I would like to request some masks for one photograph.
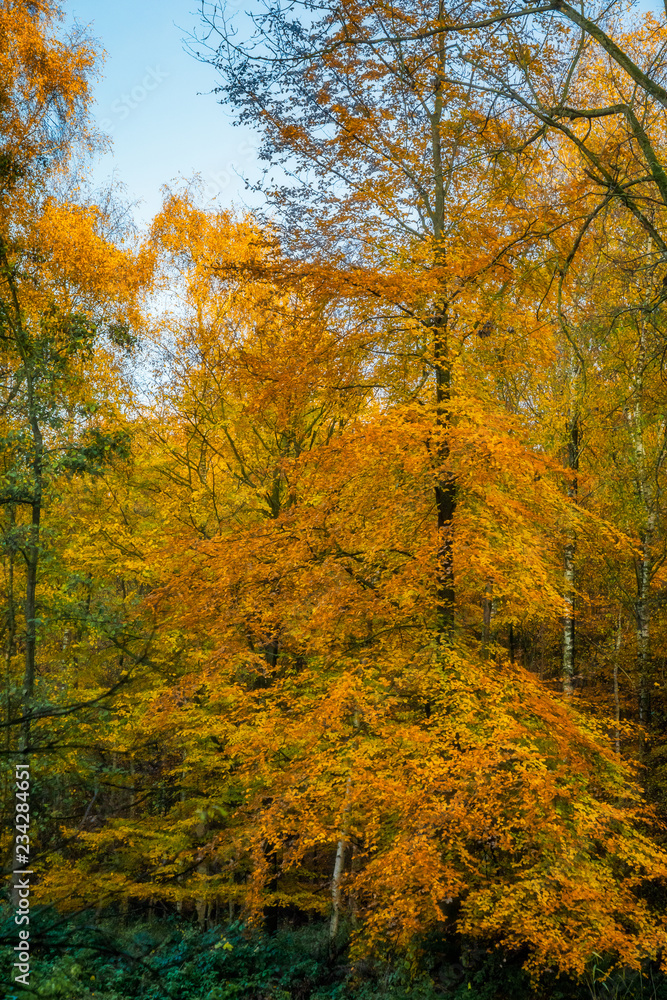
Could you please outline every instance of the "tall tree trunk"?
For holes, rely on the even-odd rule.
[[[485,658],[487,654],[487,649],[490,637],[490,630],[493,605],[492,588],[491,584],[487,583],[482,603],[483,609],[482,647]]]
[[[334,950],[339,927],[341,904],[341,881],[345,863],[346,841],[344,833],[340,838],[338,842],[332,878],[332,884],[331,888],[332,896],[332,912],[329,930],[329,948],[332,953]]]
[[[637,569],[637,590],[636,613],[637,643],[637,662],[639,678],[639,693],[638,706],[640,723],[649,724],[651,715],[650,680],[650,592],[653,565],[652,545],[655,528],[654,512],[649,512],[646,529],[641,538],[642,545],[641,555]]]
[[[643,529],[640,533],[641,553],[635,564],[637,595],[635,606],[637,649],[637,670],[639,679],[638,710],[640,723],[647,725],[651,722],[650,666],[651,584],[655,567],[654,558],[654,546],[658,525],[658,473],[664,457],[664,444],[655,469],[648,467],[644,438],[644,419],[641,400],[643,389],[644,346],[641,340],[640,349],[640,375],[637,385],[638,396],[630,421],[633,439],[637,495],[643,507],[644,519]],[[664,441],[666,428],[664,422],[660,433]]]
[[[31,511],[31,520],[29,540],[26,549],[26,585],[25,618],[26,629],[24,673],[22,691],[22,701],[21,750],[27,754],[30,744],[30,717],[33,707],[35,682],[37,630],[36,621],[36,595],[39,560],[40,527],[42,500],[42,460],[43,444],[41,432],[35,417],[32,417],[31,422],[35,452],[33,461],[34,489]]]
[[[351,775],[348,775],[343,812],[341,834],[338,842],[331,885],[332,901],[332,912],[329,930],[329,946],[330,954],[334,953],[336,940],[338,932],[341,908],[341,883],[344,870],[349,821],[351,781]]]
[[[278,849],[276,844],[265,841],[264,846],[264,852],[271,869],[271,877],[268,882],[267,888],[269,893],[273,895],[277,892],[279,883],[279,872]],[[266,933],[272,936],[276,934],[279,927],[279,921],[280,907],[274,902],[269,906],[264,906],[264,929]]]
[[[452,385],[452,375],[448,341],[449,318],[446,292],[441,298],[432,321],[434,330],[433,349],[435,375],[437,451],[435,496],[437,511],[438,541],[436,609],[440,636],[450,636],[454,626],[455,590],[453,559],[453,521],[456,508],[457,495],[455,478],[447,468],[450,452],[448,433],[451,416],[450,409]],[[441,129],[445,107],[444,88],[446,77],[447,51],[444,34],[438,38],[433,108],[430,117],[431,148],[434,188],[432,220],[435,243],[435,263],[439,266],[446,264],[446,254],[443,242],[445,230],[445,208],[447,193],[447,181],[444,170]],[[444,0],[439,0],[439,20],[445,21]]]
[[[195,900],[198,925],[202,930],[206,929],[210,909],[210,905],[205,897],[199,897]],[[197,866],[197,873],[206,876],[209,874],[209,868],[208,861],[205,860]]]
[[[566,695],[571,695],[574,687],[575,661],[575,576],[576,534],[571,530],[564,548],[563,570],[564,574],[564,594],[565,610],[562,623],[562,678],[563,690]],[[578,481],[580,438],[580,422],[578,410],[576,409],[567,424],[567,436],[565,462],[566,467],[573,474],[568,477],[568,497],[575,503],[578,496]]]
[[[622,614],[619,608],[617,631],[616,633],[614,654],[613,673],[614,717],[615,721],[615,746],[616,752],[620,757],[620,709],[619,678],[620,656],[622,645]]]
[[[450,453],[448,437],[450,416],[449,407],[451,399],[451,369],[448,356],[447,339],[447,314],[444,308],[437,320],[434,342],[434,357],[436,381],[436,430],[437,436],[435,497],[437,510],[438,542],[437,563],[437,611],[439,632],[446,636],[451,633],[454,623],[455,590],[454,582],[452,526],[456,507],[456,485],[454,477],[446,468]]]
[[[202,931],[206,929],[209,910],[209,902],[206,896],[195,898],[195,906],[198,924]],[[208,857],[204,857],[198,865],[196,870],[199,875],[209,876],[209,862]],[[197,826],[195,831],[197,838],[201,839],[205,837],[208,831],[208,825],[204,822],[200,822]]]
[[[566,543],[564,554],[564,593],[565,611],[562,624],[562,677],[563,691],[569,695],[573,693],[573,682],[575,666],[575,617],[574,588],[575,576],[574,569],[575,563],[576,541],[572,539]]]

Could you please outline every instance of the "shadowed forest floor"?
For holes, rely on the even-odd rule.
[[[641,979],[637,973],[622,974],[588,985],[547,974],[535,985],[521,969],[521,955],[490,951],[460,940],[448,944],[427,941],[425,953],[413,966],[403,959],[392,962],[351,961],[345,929],[338,952],[331,957],[328,948],[328,924],[318,921],[294,928],[282,927],[274,936],[251,930],[238,923],[202,930],[188,920],[164,914],[122,923],[108,915],[65,923],[41,913],[39,939],[50,943],[37,948],[33,969],[40,988],[22,991],[21,995],[68,1000],[254,1000],[474,1000],[586,1000],[599,997],[632,1000],[667,999],[667,977],[648,968]],[[8,967],[11,961],[6,951],[1,962]]]

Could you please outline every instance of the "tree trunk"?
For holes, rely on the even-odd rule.
[[[439,634],[444,638],[450,636],[454,626],[455,596],[452,531],[457,498],[455,478],[447,468],[450,455],[448,435],[450,419],[451,383],[452,376],[448,345],[448,325],[449,321],[447,296],[445,292],[440,299],[432,321],[434,329],[433,348],[436,389],[436,428],[437,438],[435,498],[436,502],[438,535],[436,609]],[[441,129],[445,108],[444,85],[446,77],[447,49],[443,34],[437,40],[437,69],[434,79],[434,104],[430,115],[431,149],[434,188],[433,213],[432,217],[433,233],[436,242],[435,263],[441,267],[446,263],[446,253],[442,242],[445,229],[446,180],[444,171]],[[444,22],[445,12],[443,0],[439,0],[439,19]]]
[[[617,755],[620,756],[620,707],[619,684],[618,680],[620,661],[620,655],[622,644],[622,619],[621,612],[619,609],[618,622],[615,644],[615,651],[613,669],[614,719],[615,717],[615,747]]]
[[[566,544],[564,554],[564,598],[566,610],[563,619],[562,646],[562,681],[564,694],[571,695],[573,691],[573,686],[575,655],[575,638],[574,571],[576,543],[573,539]]]
[[[272,872],[270,879],[267,886],[268,892],[273,895],[277,892],[279,881],[279,872],[278,845],[265,841],[263,847],[264,853]],[[270,905],[264,907],[264,929],[266,933],[272,936],[277,933],[279,926],[279,915],[280,907],[274,902]]]
[[[209,909],[209,905],[207,897],[197,897],[195,900],[195,906],[198,924],[201,929],[205,930],[207,926],[207,920]],[[205,876],[209,876],[209,863],[206,856],[198,865],[196,870],[198,874]],[[202,839],[207,835],[208,828],[206,823],[199,823],[195,831],[197,838]]]
[[[576,534],[572,531],[567,539],[564,549],[563,567],[564,571],[564,594],[565,610],[562,623],[562,678],[563,690],[566,695],[571,695],[574,687],[575,663],[575,576]],[[578,481],[580,438],[580,426],[578,410],[568,419],[565,465],[573,474],[568,477],[568,497],[575,503],[578,496]]]
[[[654,517],[650,513],[645,533],[642,536],[642,551],[637,573],[638,590],[636,606],[637,654],[639,681],[639,721],[643,724],[649,724],[651,715],[650,682],[650,589],[652,573],[652,545],[654,529]]]
[[[27,564],[26,601],[25,607],[26,631],[25,664],[22,691],[22,711],[23,721],[21,727],[21,750],[26,753],[30,744],[30,715],[33,703],[35,678],[36,626],[36,599],[37,559],[30,557]]]
[[[436,334],[434,341],[434,357],[436,380],[436,429],[438,441],[436,456],[437,467],[435,493],[437,512],[438,540],[437,565],[437,604],[438,630],[441,635],[448,636],[454,627],[455,588],[454,583],[452,526],[456,507],[456,485],[454,477],[446,468],[450,453],[448,435],[450,414],[449,405],[451,398],[451,369],[448,356],[447,341],[447,314],[444,308],[437,319]]]
[[[42,466],[41,453],[42,443],[41,434],[38,429],[34,429],[36,453],[34,462],[35,486],[35,494],[33,499],[29,541],[26,554],[26,586],[25,619],[26,631],[25,662],[22,692],[22,709],[21,742],[20,749],[25,753],[29,751],[31,726],[30,719],[33,705],[35,682],[37,629],[36,622],[36,596],[39,559],[39,541],[42,495]]]
[[[332,879],[332,913],[329,930],[329,946],[332,953],[335,948],[335,943],[338,933],[341,904],[341,880],[345,864],[346,838],[343,834],[338,841]]]
[[[332,898],[332,913],[329,930],[329,946],[330,954],[335,953],[335,944],[338,932],[341,908],[341,882],[344,869],[349,822],[351,778],[348,774],[343,811],[341,835],[338,841],[331,886]]]
[[[196,899],[196,911],[198,924],[201,930],[207,929],[207,922],[209,907],[208,902],[206,898],[201,897]],[[207,876],[209,873],[208,861],[203,861],[197,868],[197,873]]]
[[[491,584],[487,583],[482,603],[483,607],[483,619],[482,642],[483,655],[486,657],[487,653],[487,649],[490,637],[490,629],[493,605],[492,588]]]
[[[664,446],[655,469],[648,468],[644,438],[642,403],[643,383],[640,375],[637,385],[637,399],[630,420],[634,449],[637,494],[644,511],[644,526],[640,534],[641,542],[641,554],[635,564],[637,595],[635,607],[637,646],[637,669],[639,680],[638,704],[639,722],[647,726],[651,722],[650,664],[651,584],[655,567],[653,549],[658,526],[658,474],[664,455]],[[640,355],[640,371],[643,372],[644,356],[642,340]],[[661,438],[665,436],[665,424],[661,428]]]

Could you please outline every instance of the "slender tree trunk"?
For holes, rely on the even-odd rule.
[[[450,636],[454,626],[455,588],[453,558],[453,523],[457,499],[456,481],[452,473],[447,469],[450,453],[448,434],[451,416],[450,411],[452,384],[451,360],[449,355],[448,334],[449,319],[447,297],[444,293],[433,318],[433,348],[436,389],[436,428],[437,438],[435,498],[436,502],[438,535],[436,608],[439,634],[444,637]],[[435,263],[442,267],[446,261],[446,253],[442,242],[445,230],[446,181],[443,162],[441,127],[445,110],[444,87],[446,76],[447,49],[443,35],[438,38],[433,110],[430,116],[431,146],[434,186],[433,217],[433,234],[436,242]],[[443,0],[439,0],[439,19],[444,21],[445,13]]]
[[[564,593],[565,611],[562,624],[562,678],[563,690],[566,695],[571,695],[574,687],[575,663],[575,576],[576,534],[572,531],[566,541],[563,560],[564,578]],[[578,412],[576,410],[567,423],[566,466],[573,473],[568,478],[568,497],[576,503],[578,495],[578,479],[580,439],[580,425]]]
[[[206,930],[210,906],[206,898],[201,897],[196,899],[196,909],[198,925],[202,930]],[[208,861],[204,861],[197,866],[197,872],[205,876],[209,875],[209,868]]]
[[[35,552],[31,552],[27,564],[26,597],[25,607],[26,629],[25,664],[22,691],[22,712],[23,720],[21,728],[21,750],[26,752],[30,744],[30,733],[31,725],[29,716],[32,710],[34,693],[36,652],[36,592],[38,560]]]
[[[564,598],[566,610],[563,619],[562,644],[562,677],[563,691],[569,695],[573,693],[573,682],[575,666],[575,620],[574,587],[575,576],[574,572],[576,543],[573,539],[566,544],[564,552]]]
[[[637,494],[643,506],[645,519],[641,539],[641,553],[635,565],[637,588],[637,597],[635,607],[637,646],[637,668],[639,680],[638,705],[639,722],[646,725],[650,724],[651,708],[650,685],[650,664],[651,584],[654,568],[654,557],[653,550],[658,525],[657,510],[658,504],[657,485],[659,466],[649,472],[644,441],[643,417],[641,398],[643,389],[641,375],[637,387],[638,397],[630,420],[633,438]],[[640,354],[640,372],[643,372],[644,356],[642,340]],[[663,439],[666,432],[663,425],[661,432]]]
[[[330,951],[334,950],[339,927],[341,904],[341,881],[344,869],[346,848],[346,838],[343,834],[338,841],[332,879],[332,912],[329,930],[329,941]]]
[[[43,494],[44,446],[39,419],[39,412],[36,390],[37,367],[26,328],[17,290],[4,248],[2,256],[6,267],[14,313],[12,325],[15,345],[20,355],[25,373],[27,417],[32,437],[32,470],[33,476],[31,510],[31,521],[27,543],[25,547],[26,573],[25,617],[26,634],[25,639],[25,660],[21,699],[21,711],[20,750],[26,755],[30,750],[30,715],[33,708],[36,662],[36,595],[39,560],[41,510]]]
[[[619,676],[620,656],[622,645],[622,615],[619,608],[618,622],[615,643],[615,651],[613,669],[613,684],[614,706],[615,730],[615,747],[617,755],[620,756],[620,707],[619,684]]]
[[[650,591],[652,572],[652,545],[654,530],[654,517],[650,514],[645,532],[642,536],[642,550],[637,575],[638,590],[636,606],[637,652],[639,683],[639,721],[643,724],[649,724],[651,715],[650,680]]]
[[[483,605],[483,619],[482,642],[483,655],[487,656],[487,649],[490,637],[490,629],[493,605],[492,588],[491,584],[487,583],[485,589],[482,605]]]
[[[437,564],[437,592],[436,601],[439,633],[446,637],[452,632],[454,622],[455,593],[453,559],[453,520],[456,508],[456,480],[447,467],[450,455],[449,436],[451,392],[451,368],[447,340],[447,329],[448,319],[446,307],[441,306],[435,321],[434,350],[434,362],[436,381],[436,447],[434,455],[436,470],[435,494],[437,513],[438,541]]]
[[[265,855],[272,869],[272,874],[267,887],[270,894],[274,894],[278,891],[279,877],[278,851],[276,845],[265,841],[264,848]],[[279,915],[280,907],[274,902],[269,906],[265,906],[264,911],[264,928],[267,934],[274,935],[277,933],[279,925]]]
[[[195,906],[198,924],[202,931],[206,929],[209,910],[209,905],[207,897],[197,897],[195,900]],[[196,870],[198,874],[205,876],[209,876],[209,862],[206,856],[198,865]],[[196,837],[202,838],[208,833],[208,827],[206,823],[199,823],[196,828]]]
[[[10,752],[12,740],[12,729],[10,725],[12,713],[11,694],[11,662],[14,650],[16,631],[16,613],[14,595],[14,562],[15,556],[12,545],[12,534],[15,523],[16,512],[14,504],[9,504],[9,532],[10,544],[8,556],[7,589],[7,629],[5,645],[6,695],[6,713],[5,748],[8,756]],[[15,909],[19,906],[18,888],[14,883],[11,890],[12,905]]]
[[[335,950],[335,945],[339,927],[341,907],[341,883],[344,870],[349,822],[351,778],[348,774],[343,811],[341,835],[338,841],[331,886],[332,898],[332,912],[329,930],[329,950],[332,955]]]
[[[30,744],[30,716],[33,706],[35,682],[37,630],[36,621],[36,596],[39,561],[40,528],[42,497],[42,459],[43,443],[40,429],[34,417],[31,421],[35,453],[33,463],[34,485],[33,501],[31,507],[30,535],[26,553],[26,590],[25,613],[26,632],[25,661],[22,694],[21,750],[27,754]]]

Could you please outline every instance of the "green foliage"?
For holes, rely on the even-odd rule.
[[[138,337],[136,333],[131,330],[129,324],[125,323],[110,323],[106,330],[106,334],[111,344],[123,350],[129,355],[137,348],[138,342]]]
[[[0,154],[0,181],[6,189],[11,189],[16,183],[24,178],[26,172],[25,167],[17,158],[4,149]]]
[[[110,433],[106,433],[94,427],[87,430],[83,436],[81,441],[74,446],[66,448],[60,461],[60,467],[67,472],[80,475],[87,474],[97,476],[102,475],[106,466],[113,456],[126,461],[130,454],[130,435],[124,430],[115,430]]]
[[[31,989],[24,995],[62,1000],[249,1000],[507,1000],[650,1000],[667,999],[667,980],[664,976],[621,972],[605,979],[605,969],[592,966],[588,984],[576,984],[564,977],[547,975],[536,986],[521,968],[520,956],[498,950],[466,949],[465,942],[449,943],[432,939],[419,969],[399,958],[391,962],[350,964],[345,950],[329,957],[326,924],[319,922],[293,929],[284,929],[271,936],[236,923],[203,931],[178,916],[135,920],[124,926],[108,915],[97,923],[79,917],[65,924],[46,910],[38,911]],[[3,950],[0,972],[5,982],[11,982],[9,949]],[[11,938],[12,930],[7,924],[3,939]]]
[[[95,323],[83,312],[63,313],[53,306],[40,317],[40,336],[31,346],[33,357],[42,362],[42,376],[46,378],[53,377],[53,372],[65,374],[68,360],[78,355],[88,359],[92,357],[93,346],[97,331]]]

